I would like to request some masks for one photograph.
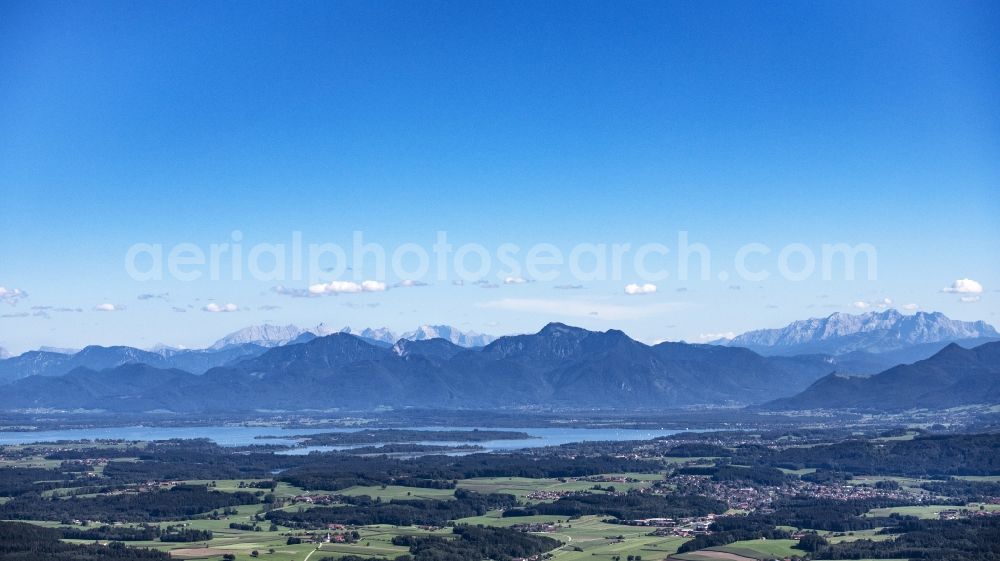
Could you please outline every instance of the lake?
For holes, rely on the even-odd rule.
[[[330,428],[317,429],[285,428],[274,426],[227,426],[171,427],[132,426],[50,430],[26,432],[0,432],[0,445],[20,444],[66,440],[94,440],[103,439],[152,440],[206,438],[224,446],[239,446],[259,444],[295,445],[296,441],[292,436],[321,433],[358,431],[357,428],[344,429]],[[684,431],[635,429],[550,427],[542,428],[522,428],[478,427],[483,430],[508,430],[528,433],[533,438],[517,440],[497,440],[472,443],[444,442],[419,442],[419,444],[448,445],[473,444],[481,446],[487,451],[497,451],[549,446],[588,441],[609,441],[644,440],[676,434]],[[321,446],[296,448],[292,453],[343,449],[348,447]],[[413,427],[413,430],[473,430],[477,427]]]

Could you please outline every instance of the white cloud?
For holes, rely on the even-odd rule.
[[[518,276],[509,276],[504,278],[503,282],[505,285],[520,284],[524,284],[529,282],[528,280]]]
[[[903,310],[908,311],[915,311],[919,309],[919,305],[918,305],[914,303],[910,303],[902,306],[901,307]]]
[[[964,303],[976,303],[980,301],[981,297],[977,295],[971,295],[969,296],[964,296],[960,297],[960,301]]]
[[[385,283],[380,281],[368,280],[358,283],[351,281],[341,281],[335,280],[328,283],[321,283],[310,285],[308,288],[309,293],[316,295],[329,294],[345,294],[367,292],[380,292],[384,291],[388,288]]]
[[[477,305],[482,308],[531,313],[552,316],[587,318],[598,318],[608,320],[631,320],[660,315],[678,310],[686,305],[678,303],[653,303],[641,306],[621,305],[591,300],[563,299],[521,299],[509,298],[481,303]]]
[[[980,294],[983,292],[983,288],[981,284],[974,280],[965,278],[956,280],[950,287],[946,287],[942,289],[942,292],[948,293],[969,294]]]
[[[16,288],[7,288],[3,286],[0,286],[0,301],[9,305],[16,305],[21,299],[27,298],[28,294],[23,290]]]
[[[110,303],[102,303],[93,307],[94,311],[106,312],[110,312],[123,311],[126,307]]]
[[[658,287],[654,284],[648,283],[640,285],[633,283],[625,286],[624,290],[627,295],[642,295],[655,293]]]
[[[885,297],[877,300],[865,301],[856,301],[851,304],[852,307],[863,310],[874,308],[884,310],[892,306],[893,302],[892,298]]]
[[[356,283],[348,281],[331,281],[329,284],[325,283],[321,283],[313,284],[308,287],[309,292],[316,295],[334,293],[361,292],[361,286]]]
[[[726,332],[714,333],[704,333],[699,335],[698,338],[699,340],[707,342],[714,341],[721,339],[731,340],[736,337],[735,333],[731,331]]]
[[[232,303],[220,304],[212,302],[203,307],[202,310],[206,312],[215,313],[220,313],[235,312],[239,310],[239,308],[236,304]]]
[[[428,283],[417,280],[408,279],[397,282],[394,287],[404,288],[411,287],[417,287],[428,286]]]
[[[361,284],[363,291],[368,292],[378,292],[385,291],[387,287],[385,283],[377,281],[371,280],[365,280]]]

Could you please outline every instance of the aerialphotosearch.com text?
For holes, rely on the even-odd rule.
[[[363,231],[353,231],[350,244],[306,240],[301,231],[293,231],[284,241],[245,243],[243,231],[233,230],[225,241],[204,245],[188,242],[169,244],[141,242],[129,246],[124,257],[125,272],[135,281],[253,280],[286,283],[303,283],[307,286],[338,281],[428,283],[438,282],[485,283],[624,281],[650,283],[670,279],[680,281],[760,282],[776,277],[791,281],[820,280],[877,280],[877,252],[873,244],[834,242],[810,245],[796,241],[775,247],[759,242],[749,242],[721,258],[707,244],[692,239],[688,231],[679,231],[669,245],[661,241],[629,242],[581,242],[568,246],[545,242],[523,245],[511,242],[490,245],[473,242],[454,243],[445,231],[437,231],[431,244],[412,242],[389,245],[370,240]]]

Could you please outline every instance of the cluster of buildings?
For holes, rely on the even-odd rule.
[[[143,482],[121,488],[112,489],[100,494],[108,496],[140,493],[171,489],[177,485],[182,485],[185,481],[173,480],[150,480]]]
[[[509,527],[512,529],[523,532],[538,533],[548,533],[555,532],[558,527],[556,524],[550,523],[524,523],[522,524],[515,524]]]
[[[594,476],[589,476],[577,478],[576,481],[582,481],[600,483],[627,483],[638,482],[639,480],[631,477],[612,475],[596,475]]]
[[[333,495],[325,494],[319,494],[315,495],[297,495],[291,500],[295,503],[301,503],[313,505],[330,505],[338,502]]]
[[[652,518],[623,521],[622,524],[637,526],[644,526],[656,528],[651,535],[660,536],[668,536],[691,537],[701,535],[706,535],[711,533],[709,529],[715,518],[715,514],[710,514],[704,517],[687,517],[675,519],[671,518]]]
[[[530,500],[543,501],[556,500],[560,498],[575,495],[580,493],[573,491],[561,491],[537,490],[529,493],[526,498]]]
[[[832,499],[844,501],[877,498],[892,499],[911,502],[917,504],[933,500],[932,495],[917,492],[901,487],[897,489],[878,488],[866,485],[838,484],[822,484],[798,480],[791,480],[778,486],[752,485],[738,481],[715,481],[708,477],[688,475],[675,475],[669,480],[680,493],[701,495],[725,502],[730,508],[745,511],[756,511],[769,508],[776,500],[802,495],[824,499]]]
[[[327,531],[319,531],[289,532],[286,535],[299,541],[295,543],[307,542],[316,544],[339,543],[355,543],[358,539],[359,535],[356,531],[352,531],[340,524],[329,524]]]
[[[937,513],[940,520],[955,520],[968,517],[970,518],[975,517],[1000,516],[1000,510],[991,510],[968,508],[962,508],[958,509],[946,509]]]

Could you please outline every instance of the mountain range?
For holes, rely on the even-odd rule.
[[[423,325],[413,331],[404,333],[401,338],[406,340],[417,341],[436,339],[445,339],[456,345],[467,348],[482,347],[487,345],[497,339],[495,337],[470,331],[466,332],[461,331],[453,327],[444,325]]]
[[[196,374],[243,359],[260,355],[268,349],[295,343],[304,343],[316,338],[340,332],[351,333],[350,327],[337,331],[322,324],[306,329],[291,325],[281,326],[264,324],[247,327],[226,335],[205,349],[180,349],[161,345],[148,351],[126,346],[89,346],[79,351],[44,347],[37,351],[30,351],[17,356],[0,358],[0,384],[31,376],[60,376],[80,367],[100,370],[128,364],[143,364],[165,369],[175,368]],[[424,340],[443,338],[461,347],[480,347],[492,341],[494,337],[473,332],[464,332],[449,326],[424,326],[398,337],[387,328],[361,330],[357,335],[372,344],[390,349],[398,340]]]
[[[915,409],[937,409],[982,404],[1000,405],[1000,342],[991,342],[968,350],[954,343],[948,345],[930,358],[907,365],[900,365],[870,377],[847,377],[839,375],[830,375],[822,378],[798,395],[773,401],[763,406],[768,409],[780,410],[833,409],[849,409],[875,411],[893,411]]]
[[[344,327],[338,331],[356,335],[364,339],[392,347],[399,339],[414,340],[425,340],[439,338],[445,339],[461,347],[481,347],[493,341],[495,337],[470,331],[465,332],[453,327],[444,325],[423,325],[414,330],[399,335],[387,328],[366,328],[357,333],[349,327]],[[252,344],[267,348],[284,345],[294,341],[303,342],[302,336],[307,335],[321,337],[338,332],[322,324],[312,328],[300,328],[294,325],[280,326],[265,324],[245,328],[229,334],[215,342],[209,349],[218,350],[237,345]]]
[[[391,349],[347,333],[338,333],[267,349],[261,354],[211,369],[199,376],[181,370],[140,363],[131,363],[101,370],[79,366],[63,376],[34,376],[14,381],[0,397],[1,408],[101,409],[119,411],[224,411],[339,409],[363,410],[378,407],[418,407],[484,409],[508,407],[595,408],[663,408],[710,404],[741,405],[796,393],[831,371],[824,358],[764,357],[746,349],[681,343],[643,344],[614,329],[600,333],[553,322],[535,334],[502,337],[481,348],[466,349],[441,338],[411,341],[403,338]]]
[[[249,344],[254,344],[265,348],[269,348],[290,343],[303,334],[309,332],[322,335],[328,334],[320,332],[323,328],[322,324],[313,330],[306,330],[290,324],[285,326],[281,326],[269,324],[261,324],[247,327],[226,335],[211,345],[209,350],[218,350],[234,346]]]
[[[176,368],[199,374],[211,368],[266,352],[266,348],[249,343],[216,350],[207,349],[191,350],[160,348],[155,352],[124,346],[89,346],[75,353],[67,353],[51,351],[31,351],[0,361],[0,384],[33,376],[60,376],[78,368],[100,370],[130,364],[144,364],[160,368]]]
[[[782,328],[750,331],[729,340],[716,341],[718,344],[748,348],[763,355],[780,355],[823,354],[835,356],[855,355],[853,360],[865,360],[864,354],[887,356],[892,364],[914,361],[929,357],[952,342],[968,348],[1000,339],[1000,335],[995,328],[982,321],[968,322],[953,320],[938,312],[917,312],[911,315],[905,315],[894,309],[860,314],[835,313],[823,318],[813,318],[794,322]]]
[[[160,348],[149,351],[123,346],[89,346],[77,352],[33,351],[0,361],[0,383],[8,384],[0,396],[0,409],[46,408],[127,411],[239,411],[329,409],[363,410],[380,407],[412,407],[480,409],[529,407],[559,409],[651,409],[696,406],[734,406],[763,404],[772,409],[940,407],[998,401],[996,386],[999,343],[985,343],[968,350],[976,342],[991,339],[996,330],[984,323],[955,322],[940,314],[905,315],[890,311],[855,315],[840,314],[794,323],[784,329],[750,332],[725,344],[641,343],[616,330],[592,331],[553,322],[536,333],[493,338],[444,326],[424,326],[397,338],[389,329],[331,330],[322,325],[309,329],[287,326],[253,326],[227,335],[205,350]],[[832,353],[783,354],[791,349],[836,351]],[[734,345],[735,341],[776,352],[765,353]]]

